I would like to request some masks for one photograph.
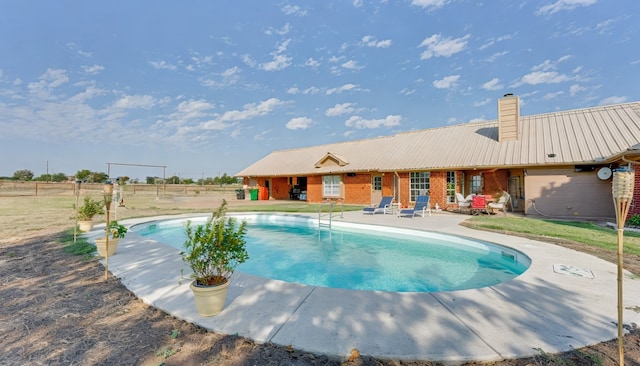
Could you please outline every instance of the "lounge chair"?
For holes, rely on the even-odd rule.
[[[471,197],[469,197],[465,198],[461,193],[456,193],[456,198],[458,206],[460,212],[466,211],[470,211],[471,203]]]
[[[383,214],[391,213],[392,208],[391,204],[393,200],[394,196],[383,196],[379,204],[376,206],[364,207],[363,210],[363,214],[368,214],[385,213]]]
[[[506,217],[506,213],[507,205],[510,201],[510,195],[505,191],[504,190],[502,195],[497,202],[492,202],[488,203],[488,207],[489,209],[492,214],[494,210],[498,210],[499,212],[501,209]]]
[[[430,201],[430,196],[417,196],[415,204],[413,208],[409,208],[401,209],[398,214],[398,217],[412,217],[412,219],[415,215],[419,215],[424,218],[427,211],[430,217],[431,216]]]

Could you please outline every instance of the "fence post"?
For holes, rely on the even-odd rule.
[[[38,183],[35,183],[35,196],[39,195],[38,194]]]

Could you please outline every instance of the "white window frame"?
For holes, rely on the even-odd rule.
[[[429,194],[430,184],[430,171],[423,171],[421,172],[410,172],[410,201],[415,203],[416,196],[421,195]]]
[[[446,189],[447,203],[455,203],[456,201],[457,176],[455,171],[447,171],[446,180]]]
[[[372,189],[375,191],[382,191],[382,176],[373,176],[372,179]]]
[[[323,197],[341,197],[341,175],[325,175],[322,180],[323,184]]]
[[[477,194],[482,193],[482,175],[474,175],[470,177],[470,193],[473,194]]]

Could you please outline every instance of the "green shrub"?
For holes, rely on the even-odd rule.
[[[628,226],[633,226],[637,227],[640,226],[640,214],[635,214],[633,215],[627,219],[626,224]]]
[[[78,208],[78,220],[83,221],[91,221],[95,215],[104,214],[103,202],[96,200],[92,199],[91,197],[85,196],[83,205]]]
[[[244,237],[247,230],[245,221],[238,224],[236,218],[229,218],[225,216],[227,203],[224,199],[221,205],[213,214],[211,218],[203,225],[192,226],[189,220],[186,226],[186,233],[187,239],[184,244],[184,249],[181,253],[182,259],[193,269],[196,285],[205,286],[221,285],[228,281],[237,266],[249,258]]]

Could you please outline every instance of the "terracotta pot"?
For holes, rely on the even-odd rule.
[[[106,239],[104,238],[95,239],[98,254],[103,257],[105,257],[107,253],[106,248]],[[109,257],[115,255],[119,242],[119,238],[109,238],[109,248],[108,253]]]
[[[190,283],[191,290],[193,291],[196,309],[201,316],[214,316],[219,314],[222,310],[226,301],[227,291],[230,281],[228,281],[221,285],[215,286],[195,286],[195,280]]]
[[[80,231],[84,232],[88,232],[92,230],[94,222],[90,220],[89,221],[81,220],[83,221],[78,221],[78,226]]]

